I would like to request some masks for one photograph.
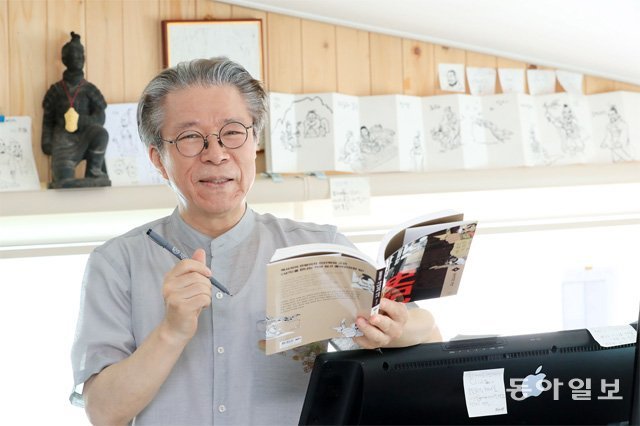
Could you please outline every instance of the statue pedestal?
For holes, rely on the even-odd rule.
[[[48,183],[48,189],[73,188],[94,187],[98,187],[111,186],[111,180],[107,177],[98,177],[94,178],[88,177],[90,178],[84,178],[66,179],[59,181]]]

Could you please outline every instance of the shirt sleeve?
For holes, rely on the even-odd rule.
[[[82,286],[79,316],[71,355],[75,389],[93,375],[110,365],[122,360],[132,354],[136,347],[131,324],[131,307],[130,280],[124,277],[102,253],[94,251],[89,258],[85,271]]]

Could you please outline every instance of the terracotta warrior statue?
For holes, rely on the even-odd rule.
[[[99,89],[91,83],[85,80],[83,69],[85,60],[84,51],[78,34],[71,32],[71,40],[62,47],[62,61],[66,68],[62,79],[51,86],[44,97],[43,104],[44,112],[41,144],[44,153],[51,156],[52,181],[48,188],[61,188],[111,185],[106,170],[104,158],[108,141],[108,132],[104,127],[106,102]],[[85,178],[75,179],[75,168],[81,160],[86,160]]]

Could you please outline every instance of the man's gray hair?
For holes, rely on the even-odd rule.
[[[162,153],[163,145],[160,140],[160,132],[164,119],[163,103],[166,96],[175,91],[195,86],[207,87],[228,85],[236,88],[244,99],[252,119],[253,131],[255,135],[259,134],[265,124],[268,106],[267,94],[263,88],[261,82],[253,78],[243,66],[224,57],[217,57],[209,59],[198,59],[182,62],[173,67],[164,70],[151,80],[144,90],[138,103],[137,116],[138,130],[141,140],[148,147],[155,144]]]

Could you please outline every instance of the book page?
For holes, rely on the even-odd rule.
[[[267,300],[265,326],[267,355],[315,342],[332,338],[358,336],[360,332],[355,325],[355,320],[359,315],[367,317],[371,314],[377,271],[375,267],[361,260],[333,254],[288,259],[267,265]]]

